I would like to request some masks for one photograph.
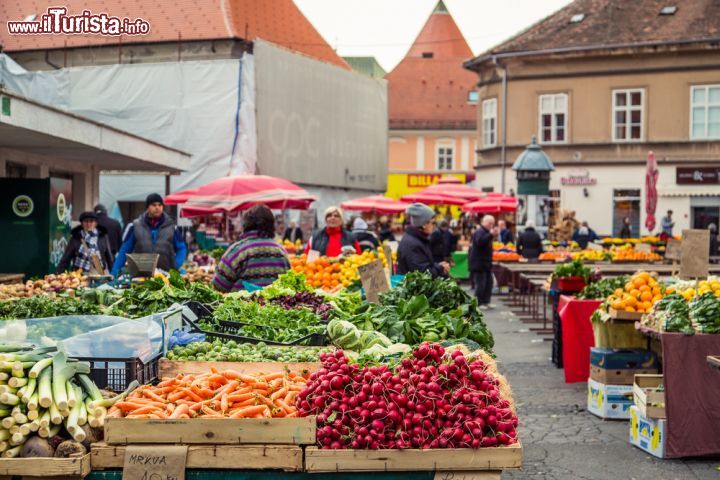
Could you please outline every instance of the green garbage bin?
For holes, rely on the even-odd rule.
[[[450,275],[454,278],[461,280],[466,280],[470,278],[468,267],[468,252],[452,252],[452,259],[454,264],[450,271]]]

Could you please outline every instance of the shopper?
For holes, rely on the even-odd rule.
[[[524,230],[518,238],[517,245],[517,252],[525,258],[529,260],[536,260],[543,251],[542,239],[537,231],[536,232],[534,222],[529,220],[526,224]]]
[[[272,283],[282,274],[289,270],[290,265],[287,253],[283,247],[274,240],[275,232],[275,220],[272,212],[266,205],[255,205],[245,212],[242,219],[243,232],[238,241],[229,247],[222,257],[216,268],[212,282],[214,287],[221,292],[244,290],[246,286],[245,282],[262,288]]]
[[[709,254],[712,258],[719,255],[718,244],[718,233],[717,224],[711,223],[708,227],[710,235],[709,248]]]
[[[675,223],[672,218],[673,212],[672,210],[668,210],[666,216],[662,218],[661,223],[662,233],[668,237],[673,237],[673,230]]]
[[[593,242],[599,238],[595,231],[589,227],[588,222],[584,221],[578,229],[573,233],[572,240],[578,243],[580,249],[586,249],[589,242]]]
[[[632,228],[630,223],[630,219],[629,217],[625,217],[623,223],[623,225],[620,231],[619,236],[619,237],[624,239],[631,238],[632,236]]]
[[[111,252],[113,256],[117,255],[122,242],[122,226],[118,221],[108,216],[106,207],[102,204],[97,204],[93,209],[97,218],[97,226],[104,228],[107,234]]]
[[[396,241],[396,237],[392,231],[392,223],[389,221],[387,216],[382,216],[379,220],[379,238],[380,242],[391,241]]]
[[[55,273],[61,273],[67,270],[81,270],[86,273],[91,272],[93,265],[92,257],[96,257],[102,270],[95,273],[105,273],[113,265],[113,256],[110,249],[109,239],[105,228],[97,224],[97,217],[94,212],[84,212],[79,216],[80,224],[71,230],[71,237]]]
[[[487,215],[482,218],[481,224],[473,234],[468,261],[468,266],[472,276],[476,291],[476,296],[481,309],[494,308],[494,305],[490,304],[493,285],[492,260],[493,248],[493,242],[498,230],[494,227],[495,219],[491,215]]]
[[[376,250],[379,246],[379,242],[375,235],[370,230],[369,232],[367,222],[360,217],[356,217],[353,222],[352,231],[353,236],[358,243],[362,251]]]
[[[513,235],[511,231],[507,226],[506,220],[498,220],[499,240],[500,242],[506,245],[513,242]]]
[[[406,208],[406,217],[411,221],[399,245],[397,255],[397,273],[404,274],[414,271],[423,271],[428,272],[434,277],[447,277],[450,267],[447,262],[436,262],[433,257],[429,241],[429,237],[433,230],[433,219],[435,215],[434,211],[422,203],[415,203]]]
[[[316,250],[322,255],[332,257],[336,257],[342,254],[344,249],[354,249],[358,255],[361,251],[358,243],[350,232],[343,228],[343,211],[338,207],[332,206],[326,209],[325,214],[326,227],[318,230],[314,233],[305,249],[305,254],[312,250]]]
[[[125,265],[126,255],[131,253],[150,254],[154,253],[159,254],[157,268],[167,271],[174,269],[180,269],[186,258],[187,250],[181,231],[177,226],[175,221],[164,212],[164,203],[162,197],[156,193],[152,193],[146,199],[146,212],[141,215],[130,224],[126,228],[121,246],[111,272],[113,276],[117,276]]]
[[[296,222],[290,222],[289,227],[284,231],[283,240],[288,241],[294,244],[298,239],[302,244],[303,240],[303,234],[302,230],[298,227]]]

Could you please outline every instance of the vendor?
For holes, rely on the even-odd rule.
[[[247,210],[243,216],[243,233],[238,241],[229,247],[222,257],[216,268],[212,282],[215,288],[222,292],[236,291],[245,289],[244,282],[250,283],[259,287],[263,287],[271,284],[282,274],[289,270],[290,265],[287,253],[283,247],[274,240],[275,232],[275,220],[271,210],[266,205],[256,205]]]
[[[355,239],[359,244],[362,251],[375,250],[379,247],[379,242],[375,235],[370,231],[368,229],[368,225],[366,221],[360,217],[356,217],[353,222],[352,233]]]
[[[536,260],[543,252],[542,240],[539,234],[535,229],[535,225],[533,221],[529,220],[526,223],[525,228],[518,238],[517,245],[517,252],[524,258],[531,260]]]
[[[589,227],[588,221],[584,221],[578,229],[574,233],[572,237],[573,241],[577,242],[581,250],[583,250],[587,248],[588,243],[593,242],[599,239],[599,238],[595,231]]]
[[[317,251],[322,255],[333,257],[341,255],[346,248],[354,249],[357,254],[361,254],[361,248],[352,233],[347,230],[343,229],[343,212],[339,207],[331,206],[325,210],[325,217],[326,227],[318,230],[314,232],[304,252],[308,254],[311,249]]]
[[[427,271],[434,277],[447,277],[450,268],[448,262],[435,262],[428,237],[433,233],[434,221],[434,213],[432,209],[421,203],[415,203],[407,208],[406,213],[410,223],[399,245],[397,255],[397,272],[402,275],[414,271]]]
[[[167,271],[174,269],[180,269],[185,260],[187,253],[187,248],[180,230],[173,219],[164,212],[164,203],[162,197],[156,193],[152,193],[146,199],[146,212],[128,225],[123,237],[123,242],[111,272],[113,276],[117,276],[125,264],[127,254],[135,253],[144,254],[159,254],[157,268]]]
[[[90,272],[93,266],[92,257],[97,257],[103,270],[103,274],[113,263],[113,258],[107,232],[103,227],[97,225],[97,215],[93,212],[83,212],[79,218],[81,224],[72,229],[70,240],[60,261],[57,268],[57,273],[64,272],[69,269],[74,270],[80,269],[84,272]]]

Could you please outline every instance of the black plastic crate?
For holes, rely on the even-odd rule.
[[[262,342],[269,345],[282,346],[292,346],[296,345],[311,346],[327,346],[326,337],[324,333],[319,333],[307,335],[289,343],[276,342],[268,340],[251,337],[242,336],[239,332],[244,324],[239,322],[223,321],[219,321],[217,327],[218,331],[213,332],[201,329],[197,322],[183,315],[183,321],[191,327],[193,331],[204,333],[207,341],[211,342],[217,339],[224,342],[231,340],[241,343],[258,343]],[[206,319],[212,317],[212,313],[208,307],[197,302],[192,301],[185,304],[200,320]],[[252,325],[256,327],[262,327],[262,325]]]
[[[142,384],[150,383],[156,379],[158,375],[158,364],[161,354],[158,354],[146,363],[137,358],[130,359],[124,358],[78,358],[79,361],[89,363],[91,370],[89,376],[99,388],[104,389],[106,388],[118,392],[124,391],[130,383],[136,380]]]

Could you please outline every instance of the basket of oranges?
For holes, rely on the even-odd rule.
[[[653,305],[658,301],[662,299],[664,295],[663,288],[656,278],[657,274],[642,271],[636,272],[622,288],[618,288],[608,299],[608,303],[610,307],[608,312],[612,318],[620,320],[630,320],[635,321],[641,319],[643,314],[649,312]]]

